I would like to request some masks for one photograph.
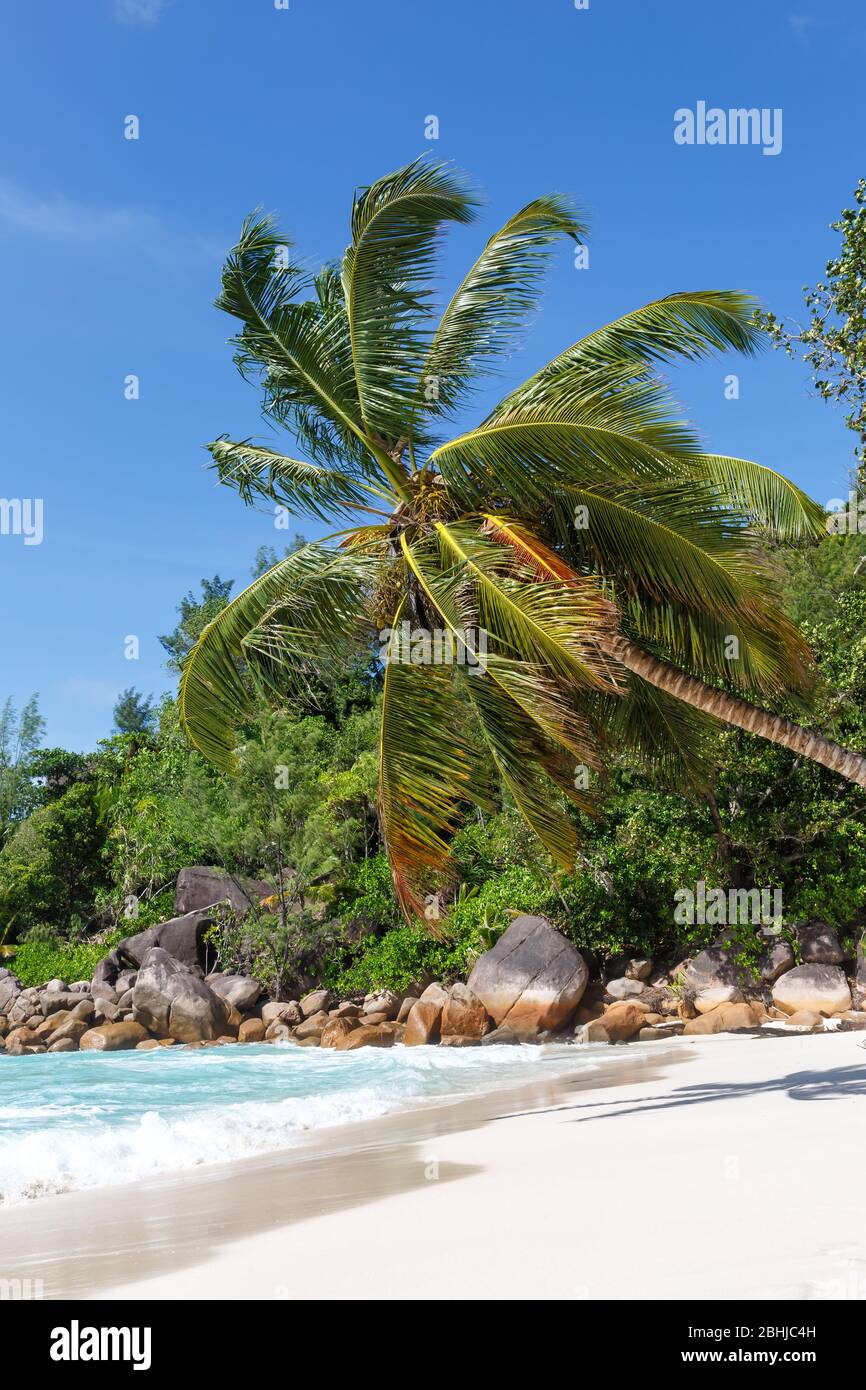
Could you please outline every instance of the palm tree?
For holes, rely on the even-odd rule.
[[[255,581],[206,628],[186,663],[179,702],[189,739],[215,764],[230,770],[254,689],[285,704],[328,662],[338,667],[378,641],[384,670],[379,761],[381,822],[398,897],[408,916],[422,912],[425,894],[453,878],[449,843],[470,802],[489,805],[501,783],[559,865],[573,863],[576,830],[559,793],[587,810],[611,754],[628,748],[681,784],[707,776],[702,746],[721,720],[759,734],[866,786],[866,760],[740,697],[804,699],[810,680],[810,652],[775,600],[769,543],[813,540],[822,532],[822,510],[784,477],[752,462],[705,453],[658,375],[661,364],[730,348],[751,354],[757,346],[753,301],[738,292],[674,293],[580,339],[511,393],[475,428],[448,438],[448,421],[514,342],[536,305],[543,273],[557,238],[585,239],[585,221],[568,200],[556,194],[530,202],[491,237],[437,319],[430,282],[443,227],[472,220],[478,201],[461,175],[419,160],[357,193],[351,213],[351,242],[340,264],[309,276],[269,217],[250,217],[225,265],[218,305],[243,325],[233,342],[240,372],[261,384],[265,417],[293,431],[304,461],[248,440],[219,439],[209,446],[219,477],[250,503],[261,500],[347,527],[326,542],[303,546]]]

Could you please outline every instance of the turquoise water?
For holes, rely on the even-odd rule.
[[[47,1193],[128,1182],[142,1177],[289,1148],[304,1131],[373,1117],[438,1099],[483,1092],[575,1065],[575,1049],[562,1047],[498,1046],[455,1050],[432,1047],[368,1049],[345,1053],[293,1046],[249,1045],[202,1050],[179,1048],[123,1053],[44,1054],[0,1059],[0,1204],[11,1204]]]

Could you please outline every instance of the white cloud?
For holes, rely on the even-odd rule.
[[[158,23],[163,12],[171,0],[114,0],[113,10],[114,18],[119,22],[135,26],[152,27]]]
[[[212,262],[221,260],[226,246],[199,234],[174,229],[158,214],[145,208],[100,206],[77,201],[58,193],[44,194],[33,193],[9,181],[0,179],[0,223],[61,243],[74,243],[86,248],[115,249],[124,254],[133,254],[164,263]]]

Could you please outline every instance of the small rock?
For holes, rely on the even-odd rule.
[[[391,1021],[396,1020],[400,1006],[400,996],[390,990],[381,990],[366,996],[364,1001],[363,1012],[365,1019],[371,1015],[377,1016],[383,1021]]]
[[[321,989],[309,993],[300,1000],[300,1010],[305,1020],[320,1012],[327,1012],[331,1005],[332,999],[329,990]]]
[[[146,1030],[138,1022],[120,1022],[106,1024],[90,1029],[83,1034],[79,1042],[79,1050],[109,1051],[133,1049],[137,1043],[146,1039]]]
[[[76,1042],[71,1038],[67,1037],[63,1037],[48,1043],[48,1053],[54,1053],[75,1052],[78,1050]]]
[[[341,1003],[334,1009],[329,1011],[331,1017],[359,1018],[362,1014],[362,1007],[356,1003],[347,1001]]]
[[[240,1012],[252,1009],[262,994],[262,986],[251,977],[240,975],[214,972],[206,977],[206,983],[232,1007]]]
[[[265,1031],[264,1037],[266,1041],[285,1041],[292,1040],[293,1036],[293,1031],[290,1025],[286,1022],[280,1019],[276,1019],[268,1025]]]
[[[423,995],[409,1012],[404,1039],[405,1046],[425,1045],[437,1043],[440,1035],[441,1017],[444,1005],[433,999],[425,1000]]]
[[[609,1042],[614,1043],[624,1041],[636,1034],[645,1024],[646,1015],[643,1011],[630,1002],[625,1002],[607,1010],[601,1022],[607,1035]]]
[[[816,1028],[821,1028],[823,1021],[822,1016],[809,1010],[799,1010],[794,1013],[787,1016],[787,1022],[792,1025],[803,1027]]]
[[[480,1039],[489,1029],[491,1025],[484,1005],[467,985],[456,982],[450,989],[441,1017],[441,1036],[443,1041],[449,1036],[468,1037]]]
[[[452,1033],[441,1037],[440,1045],[444,1047],[457,1047],[480,1046],[482,1041],[481,1035],[469,1036]]]
[[[630,960],[624,971],[625,977],[636,981],[646,981],[652,973],[653,963],[651,959],[647,958],[635,957]]]
[[[321,1010],[307,1017],[304,1022],[295,1028],[295,1036],[300,1040],[313,1036],[320,1037],[323,1029],[329,1021],[327,1012]]]
[[[268,1002],[261,1008],[261,1017],[266,1029],[275,1021],[279,1020],[290,1026],[296,1026],[303,1021],[304,1016],[297,1001]]]
[[[646,987],[641,979],[632,979],[624,976],[608,981],[606,988],[606,994],[615,1000],[622,1000],[643,994]]]
[[[360,1026],[355,1019],[346,1017],[329,1018],[322,1030],[320,1038],[320,1045],[324,1048],[337,1048],[340,1040],[356,1030]]]
[[[762,956],[759,963],[759,970],[762,980],[769,984],[773,983],[784,973],[794,967],[795,961],[793,949],[787,941],[775,941]]]
[[[519,1045],[521,1042],[521,1037],[505,1025],[503,1025],[486,1034],[481,1040],[482,1045],[486,1046],[498,1044],[511,1045]]]
[[[90,1024],[88,1020],[71,1016],[67,1016],[66,1020],[53,1031],[48,1039],[50,1051],[53,1043],[63,1041],[70,1041],[76,1050],[84,1033],[89,1030]]]
[[[265,1026],[263,1020],[259,1018],[251,1018],[243,1021],[240,1025],[238,1031],[238,1041],[242,1043],[258,1043],[263,1041],[265,1036]]]
[[[602,1019],[594,1019],[587,1023],[579,1026],[575,1034],[576,1041],[586,1044],[595,1043],[602,1043],[607,1044],[611,1042],[610,1036]]]
[[[698,953],[690,962],[685,971],[684,982],[686,988],[694,998],[694,1004],[698,1013],[707,1013],[725,1003],[742,1002],[743,973],[731,952],[721,947],[712,947]]]
[[[355,1050],[364,1046],[383,1047],[391,1047],[395,1041],[394,1031],[387,1024],[375,1027],[363,1026],[356,1027],[353,1031],[337,1041],[336,1046],[337,1050]]]
[[[417,1001],[416,996],[407,995],[402,1002],[397,1017],[397,1022],[403,1024],[407,1022],[409,1014],[412,1008]]]

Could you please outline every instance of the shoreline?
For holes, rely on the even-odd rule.
[[[866,1128],[866,1060],[858,1033],[786,1036],[725,1035],[580,1051],[580,1067],[514,1086],[318,1132],[294,1149],[121,1186],[51,1196],[0,1212],[5,1277],[43,1279],[45,1298],[242,1299],[321,1298],[696,1298],[824,1297],[854,1281],[866,1297],[866,1241],[835,1194],[859,1182]],[[772,1214],[773,1243],[764,1234]]]

